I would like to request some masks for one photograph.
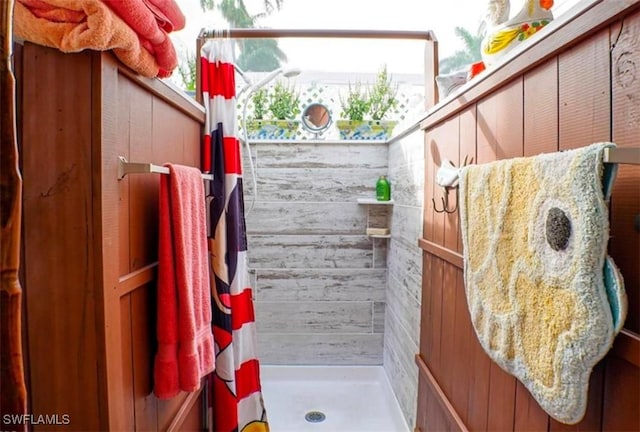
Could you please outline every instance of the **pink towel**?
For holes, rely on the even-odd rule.
[[[19,0],[15,3],[14,18],[14,32],[17,37],[45,46],[57,48],[63,52],[78,52],[86,49],[99,50],[110,50],[125,64],[138,73],[147,77],[166,76],[170,71],[166,59],[160,64],[161,56],[151,52],[142,44],[139,36],[115,13],[99,0]]]
[[[161,175],[159,206],[159,252],[157,329],[158,345],[154,368],[154,392],[159,399],[173,398],[181,390],[191,392],[199,389],[201,378],[214,370],[214,353],[211,320],[211,298],[209,284],[205,200],[204,187],[200,171],[196,168],[167,164],[171,175]]]
[[[153,13],[161,28],[168,32],[182,30],[185,26],[185,17],[174,0],[142,0]]]
[[[185,17],[173,0],[101,0],[106,4],[136,32],[142,45],[155,57],[160,68],[159,77],[169,76],[178,63],[177,57],[174,46],[167,33],[176,30],[182,29],[185,24]]]

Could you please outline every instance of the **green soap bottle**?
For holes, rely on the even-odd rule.
[[[381,175],[376,184],[376,197],[378,201],[389,201],[391,193],[390,192],[390,184],[385,175]]]

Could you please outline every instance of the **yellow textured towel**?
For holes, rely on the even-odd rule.
[[[155,59],[141,44],[137,34],[102,2],[98,0],[20,0],[15,3],[14,18],[14,32],[17,37],[41,45],[57,48],[64,52],[78,52],[86,49],[99,50],[112,50],[121,61],[139,74],[148,77],[156,77],[160,69]]]
[[[609,165],[606,170],[602,161],[603,149],[612,143],[598,143],[581,149],[465,167],[460,172],[460,213],[464,252],[464,268],[466,292],[472,321],[479,340],[487,354],[505,370],[519,379],[548,414],[562,422],[572,424],[581,420],[586,410],[589,378],[592,368],[608,351],[626,316],[626,297],[621,276],[606,252],[609,229],[607,202],[610,186],[615,176],[615,166]]]

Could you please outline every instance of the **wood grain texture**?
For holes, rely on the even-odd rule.
[[[188,414],[193,406],[185,407],[185,394],[165,403],[159,403],[151,393],[155,330],[155,267],[157,259],[157,174],[117,181],[118,155],[160,164],[167,161],[195,166],[199,165],[199,116],[165,86],[124,73],[112,54],[93,52],[67,54],[26,43],[22,52],[26,68],[23,80],[22,130],[25,147],[25,174],[30,175],[25,185],[25,261],[29,268],[24,277],[29,294],[27,298],[30,367],[34,413],[69,413],[72,422],[65,430],[157,430],[192,419]],[[175,416],[180,412],[186,413],[178,421]],[[40,67],[47,67],[47,73],[40,73]]]
[[[635,431],[640,430],[640,416],[637,409],[640,405],[640,391],[638,391],[638,383],[640,383],[640,368],[619,358],[614,357],[610,357],[607,362],[605,369],[604,390],[604,403],[602,425],[602,430],[609,431]]]
[[[1,31],[0,37],[0,122],[0,270],[2,277],[0,284],[0,339],[3,343],[0,347],[0,380],[3,384],[3,391],[0,397],[0,415],[4,420],[4,415],[20,415],[27,412],[27,392],[23,359],[23,339],[26,334],[23,330],[22,313],[23,306],[22,287],[19,279],[21,252],[22,200],[22,180],[19,168],[20,160],[16,119],[18,105],[16,78],[12,57],[14,45],[12,29],[14,4],[14,0],[7,0],[1,5],[0,12]],[[27,427],[16,423],[7,425],[3,422],[6,428],[13,430],[23,430]]]
[[[420,355],[416,355],[416,362],[418,366],[420,376],[426,378],[426,382],[429,388],[429,392],[434,398],[440,406],[440,410],[432,411],[434,415],[438,411],[442,412],[444,414],[441,419],[437,420],[436,419],[438,427],[442,426],[442,429],[434,429],[437,430],[456,430],[464,432],[468,430],[466,426],[447,397],[428,365],[425,363]]]
[[[560,55],[558,59],[559,125],[559,150],[583,147],[595,142],[606,141],[610,139],[610,88],[609,49],[609,30],[607,29],[596,34],[578,46]]]
[[[594,2],[585,13],[547,39],[560,43],[555,37],[565,37],[566,48],[542,60],[532,59],[526,54],[512,61],[521,65],[520,73],[512,75],[509,82],[495,82],[489,93],[485,83],[469,90],[425,120],[426,134],[432,142],[446,140],[449,123],[459,120],[460,155],[468,153],[477,141],[477,159],[479,163],[585,146],[598,141],[614,140],[623,146],[637,146],[639,81],[635,77],[638,60],[640,7],[638,3]],[[553,420],[542,410],[524,387],[490,360],[478,343],[469,318],[461,272],[456,279],[458,290],[455,296],[446,293],[452,278],[434,271],[434,264],[439,261],[433,254],[444,257],[451,256],[462,249],[459,241],[452,252],[445,233],[441,250],[433,247],[440,225],[426,204],[424,218],[424,237],[420,243],[424,252],[423,297],[420,343],[420,352],[445,395],[440,397],[429,391],[421,376],[417,406],[430,410],[425,414],[418,413],[418,428],[427,431],[451,427],[443,417],[448,410],[441,406],[446,398],[470,430],[635,430],[639,428],[637,411],[640,353],[636,326],[640,307],[638,303],[638,233],[633,231],[632,219],[639,211],[640,188],[636,167],[621,166],[612,199],[611,214],[611,253],[625,268],[622,275],[633,284],[629,287],[630,310],[625,330],[617,338],[609,355],[594,368],[590,380],[587,413],[578,425],[564,425]],[[429,170],[429,156],[441,152],[437,146],[425,155],[425,200],[434,189]],[[610,12],[620,15],[629,14],[621,23],[611,23]],[[609,26],[597,25],[598,31],[594,31],[585,24],[598,22],[600,16]],[[452,310],[447,306],[452,299],[456,303]],[[475,129],[475,136],[469,132],[469,124]],[[453,348],[441,345],[446,339]],[[456,134],[452,133],[447,138],[455,141]],[[449,333],[449,322],[453,322],[453,332]],[[469,111],[459,114],[462,106]],[[504,70],[516,66],[507,64]]]
[[[640,166],[628,165],[620,165],[611,202],[611,236],[609,252],[624,275],[629,305],[625,327],[640,335],[640,272],[638,264],[640,260],[640,231],[634,227],[634,220],[640,216]],[[612,131],[612,141],[622,147],[640,147],[638,137],[640,130],[640,11],[624,19],[620,26],[612,29],[611,40],[612,109],[613,116]]]
[[[95,369],[98,362],[98,343],[92,331],[98,324],[95,284],[95,257],[91,248],[96,227],[92,214],[92,183],[91,124],[92,100],[78,95],[92,93],[91,75],[85,72],[92,69],[90,54],[68,55],[28,44],[23,49],[24,63],[22,114],[24,197],[25,298],[28,317],[30,371],[31,377],[31,411],[35,413],[66,413],[76,422],[71,425],[76,430],[99,429],[101,425],[100,405],[96,399],[86,400],[86,394],[100,395]],[[88,147],[78,151],[76,143],[87,143]],[[37,76],[25,71],[41,71]],[[73,126],[66,119],[74,119]]]
[[[122,423],[128,427],[135,429],[136,425],[135,418],[135,404],[134,377],[135,365],[134,367],[133,348],[132,321],[131,310],[131,295],[125,295],[120,298],[120,313],[121,319],[120,323],[121,337],[121,347],[122,358],[121,362],[123,374],[122,391],[123,398],[122,405]]]
[[[523,113],[524,117],[523,132],[524,147],[523,156],[534,156],[541,153],[550,153],[558,150],[558,68],[557,59],[554,58],[525,74],[523,83],[524,87]]]
[[[118,63],[113,56],[95,52],[92,57],[92,119],[89,125],[93,130],[92,141],[93,168],[95,167],[94,180],[97,186],[93,201],[96,208],[94,215],[100,228],[92,245],[95,254],[101,258],[96,268],[100,275],[100,281],[96,285],[97,293],[100,299],[100,324],[96,331],[101,351],[100,377],[104,403],[100,404],[104,413],[103,424],[112,429],[126,429],[132,426],[127,407],[131,395],[126,389],[132,388],[131,375],[126,374],[122,360],[128,349],[123,347],[120,339],[122,334],[120,297],[116,289],[120,278],[119,268],[121,261],[117,240],[121,239],[117,224],[119,220],[118,199],[119,194],[118,185],[113,176],[117,176],[117,159],[120,152],[127,151],[127,141],[119,142],[118,123],[119,100],[117,91],[119,78]],[[125,253],[131,252],[128,247]]]
[[[131,302],[130,316],[131,324],[132,356],[134,373],[133,378],[133,399],[135,406],[135,425],[137,430],[158,430],[157,417],[158,404],[153,392],[153,368],[156,343],[155,345],[156,312],[154,308],[154,301],[155,287],[151,284],[144,284],[130,294]]]

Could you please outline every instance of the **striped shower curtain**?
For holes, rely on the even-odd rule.
[[[208,198],[208,220],[214,338],[216,354],[216,371],[209,376],[209,398],[210,430],[217,432],[261,432],[269,430],[261,392],[259,364],[256,353],[256,338],[252,292],[249,282],[247,263],[247,249],[243,194],[241,149],[237,137],[237,122],[232,40],[210,39],[201,48],[201,85],[206,114],[205,131],[202,153],[203,171],[213,173],[214,179],[211,183]]]

